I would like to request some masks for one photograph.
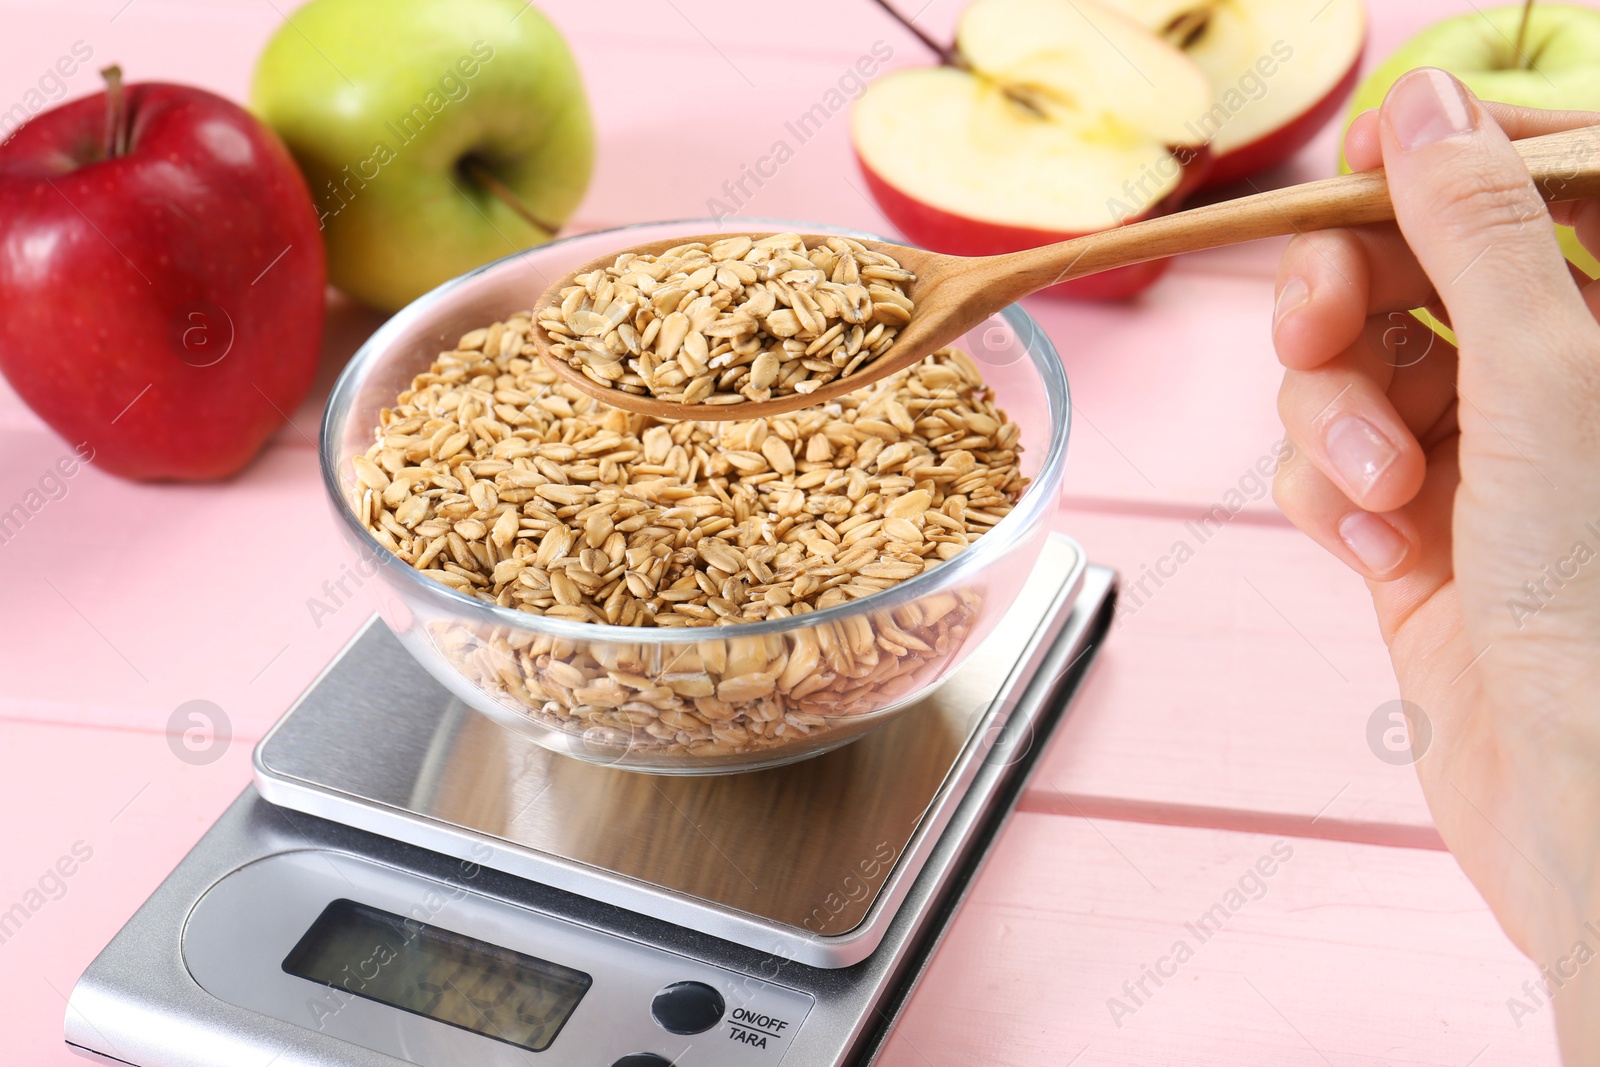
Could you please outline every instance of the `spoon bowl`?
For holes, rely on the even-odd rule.
[[[551,351],[552,340],[539,323],[542,312],[561,303],[563,290],[576,284],[577,277],[611,266],[620,254],[658,255],[674,247],[692,243],[710,244],[740,235],[759,240],[779,231],[699,234],[643,243],[588,261],[557,280],[543,292],[533,309],[534,336],[544,362],[565,382],[614,407],[661,418],[718,421],[767,417],[829,402],[915,363],[1014,301],[1009,300],[973,317],[969,323],[930,342],[922,336],[942,324],[918,313],[896,335],[893,346],[876,360],[807,394],[787,394],[765,401],[684,405],[600,385]],[[910,299],[920,307],[948,276],[939,269],[942,262],[968,263],[973,261],[887,242],[853,238],[867,248],[888,255],[917,276],[910,284]],[[836,235],[798,233],[809,248]]]
[[[547,288],[534,306],[534,338],[542,358],[565,382],[614,407],[665,419],[715,421],[762,418],[829,402],[911,366],[1017,300],[1054,284],[1125,266],[1188,252],[1315,230],[1392,221],[1394,212],[1382,169],[1306,183],[1179,212],[1024,251],[985,257],[959,257],[881,241],[861,241],[866,248],[887,255],[916,276],[908,295],[916,308],[889,348],[876,359],[808,393],[792,393],[761,401],[683,404],[600,385],[552,352],[552,339],[539,322],[542,311],[560,304],[563,289],[573,285],[577,276],[608,267],[623,253],[655,255],[685,243],[722,241],[741,234],[724,232],[650,242],[604,255],[581,266]],[[1600,197],[1600,125],[1516,141],[1539,196],[1550,202]],[[799,234],[809,248],[825,240],[827,235]],[[771,235],[769,231],[744,234],[756,240]]]

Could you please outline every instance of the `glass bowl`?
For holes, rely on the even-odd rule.
[[[659,239],[717,231],[717,220],[699,219],[630,226],[567,238],[498,260],[438,287],[396,314],[361,347],[341,375],[328,400],[321,432],[321,471],[338,524],[361,559],[363,573],[378,573],[380,615],[413,656],[465,704],[549,748],[593,763],[662,774],[724,773],[780,765],[837,748],[903,713],[953,672],[1011,605],[1044,546],[1064,467],[1070,408],[1065,372],[1051,343],[1027,314],[1015,305],[971,330],[958,344],[974,358],[1004,412],[1021,427],[1021,466],[1030,483],[1014,510],[963,552],[881,592],[794,617],[707,627],[626,627],[550,618],[480,601],[424,576],[382,546],[363,526],[351,503],[356,486],[351,460],[371,446],[381,411],[463,333],[528,309],[550,281],[609,251]],[[749,231],[790,231],[873,239],[853,231],[778,220],[739,220]]]

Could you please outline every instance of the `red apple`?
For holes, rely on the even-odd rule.
[[[1363,0],[1336,0],[1308,5],[1304,0],[1102,0],[1180,48],[1208,74],[1214,98],[1185,116],[1195,135],[1208,139],[1214,162],[1203,187],[1228,185],[1287,161],[1335,116],[1355,87],[1367,35],[1367,18]]]
[[[225,477],[244,466],[309,391],[318,361],[324,306],[325,263],[316,214],[304,180],[278,137],[239,106],[193,87],[154,83],[123,86],[114,70],[108,71],[109,92],[65,104],[25,122],[0,149],[0,368],[25,402],[71,444],[88,443],[99,466],[125,477],[154,480],[202,480]]]
[[[907,239],[938,251],[969,255],[997,254],[1051,243],[1170,211],[1197,185],[1208,163],[1203,138],[1185,127],[1185,113],[1211,96],[1207,76],[1176,47],[1092,0],[977,0],[962,14],[953,62],[943,66],[898,71],[877,81],[855,104],[851,137],[869,188],[886,215]],[[1064,295],[1102,299],[1129,297],[1151,284],[1168,265],[1158,260],[1052,287]]]

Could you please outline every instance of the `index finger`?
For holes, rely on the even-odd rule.
[[[1511,140],[1516,140],[1600,124],[1600,112],[1572,110],[1544,110],[1485,101],[1480,103]],[[1578,241],[1592,255],[1600,257],[1600,200],[1577,200],[1548,203],[1548,211],[1556,223],[1573,227]],[[1378,140],[1378,111],[1370,108],[1356,117],[1347,131],[1345,141],[1346,160],[1355,171],[1368,170],[1381,165],[1381,151]],[[1572,267],[1574,279],[1581,287],[1586,287],[1591,280],[1580,268]]]
[[[1600,113],[1575,110],[1548,110],[1529,108],[1484,100],[1481,104],[1511,140],[1515,140],[1600,124]],[[1346,133],[1344,145],[1346,160],[1354,171],[1374,169],[1382,164],[1378,132],[1378,109],[1370,109],[1355,117]]]

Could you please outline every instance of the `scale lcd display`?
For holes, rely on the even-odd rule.
[[[345,898],[330,903],[285,959],[281,968],[290,974],[538,1053],[548,1048],[593,982],[589,974],[382,911]]]

